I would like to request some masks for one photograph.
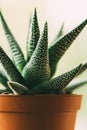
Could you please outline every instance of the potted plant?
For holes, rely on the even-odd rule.
[[[73,79],[84,71],[85,71],[87,67],[87,63],[81,64],[69,71],[54,78],[53,76],[55,73],[57,65],[61,58],[69,47],[77,37],[86,25],[87,23],[87,19],[70,32],[63,36],[63,24],[58,34],[51,44],[48,49],[48,29],[47,22],[45,23],[43,31],[41,35],[40,34],[38,22],[36,9],[35,8],[30,25],[29,34],[28,33],[26,52],[27,52],[27,56],[26,60],[22,51],[10,30],[5,19],[4,18],[1,12],[0,13],[1,20],[5,33],[6,37],[7,37],[11,53],[12,53],[12,57],[9,57],[0,46],[0,63],[1,67],[0,72],[0,82],[4,85],[6,89],[0,89],[0,130],[37,130],[74,130],[77,110],[80,109],[82,95],[72,94],[73,90],[85,83],[87,83],[87,81],[81,81],[75,84],[69,85],[69,84]]]

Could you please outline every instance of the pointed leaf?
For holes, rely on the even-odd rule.
[[[5,75],[4,73],[0,68],[0,83],[4,85],[5,87],[9,86],[7,84],[8,79]]]
[[[8,81],[8,85],[11,90],[12,90],[15,95],[25,95],[30,93],[30,90],[25,86],[23,86],[23,85],[16,82],[10,81]]]
[[[40,34],[38,22],[37,15],[36,8],[35,8],[33,16],[31,21],[30,28],[27,40],[27,60],[28,62],[31,57],[36,47],[37,43],[39,39]]]
[[[87,23],[87,19],[78,26],[70,32],[58,40],[55,41],[53,45],[50,46],[49,51],[49,61],[51,69],[51,76],[53,76],[54,72],[55,74],[57,64],[60,59],[64,54],[66,51],[77,37],[86,25]]]
[[[64,23],[61,25],[61,27],[58,33],[51,44],[51,45],[54,44],[55,41],[57,40],[63,35]]]
[[[20,72],[21,72],[26,63],[24,57],[24,56],[21,49],[18,44],[10,30],[1,12],[0,13],[2,23],[5,33],[6,36],[8,40],[9,45],[12,55],[12,57],[16,66]]]
[[[59,38],[63,35],[64,23],[63,23],[58,33],[58,36],[57,34],[55,41],[58,37]]]
[[[79,88],[86,84],[87,84],[87,79],[82,79],[76,82],[71,82],[73,83],[69,85],[61,92],[67,94],[72,94],[74,90]]]
[[[7,74],[9,79],[13,81],[21,83],[25,85],[26,84],[24,79],[21,75],[20,73],[10,59],[1,47],[0,48],[0,61],[4,69]]]
[[[84,64],[83,62],[81,69],[78,74],[77,76],[81,74],[85,71],[87,70],[87,62],[85,62]]]
[[[22,74],[24,78],[28,81],[29,85],[31,85],[33,88],[33,86],[38,84],[44,81],[49,79],[50,77],[50,70],[48,56],[48,33],[47,29],[48,31],[47,23],[45,23],[44,29],[42,35],[39,40],[35,50],[30,60],[24,68]]]
[[[8,79],[5,75],[5,74],[0,68],[0,83],[4,86],[4,90],[1,88],[0,89],[1,90],[5,91],[10,92],[12,91],[10,90],[7,83]]]
[[[44,93],[56,93],[54,94],[59,93],[61,93],[62,89],[64,89],[70,82],[78,73],[80,70],[82,66],[82,64],[80,64],[80,65],[73,69],[68,72],[65,73],[55,78],[45,82],[41,84],[36,87],[34,87],[32,91],[34,92],[32,93],[41,93],[39,94]]]

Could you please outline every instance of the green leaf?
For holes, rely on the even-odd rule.
[[[74,90],[75,90],[81,87],[86,84],[87,84],[87,79],[81,79],[79,80],[75,82],[76,81],[73,82],[65,88],[62,92],[64,95],[64,93],[67,94],[72,94]]]
[[[55,94],[58,93],[56,94],[60,93],[61,93],[61,92],[70,82],[78,73],[80,70],[82,66],[82,64],[80,64],[80,65],[73,69],[55,78],[45,82],[35,87],[34,87],[32,91],[34,92],[32,93],[42,94],[40,93],[44,94],[43,93],[49,94],[47,93],[52,93],[50,94],[55,93]]]
[[[0,83],[6,88],[3,90],[4,89],[0,88],[0,93],[2,89],[4,93],[4,91],[5,91],[10,92],[12,91],[10,90],[7,83],[8,79],[5,74],[3,70],[2,70],[0,66]]]
[[[46,22],[44,28],[44,29],[40,38],[37,45],[35,50],[30,60],[24,68],[22,74],[24,78],[28,81],[29,85],[33,87],[34,86],[44,81],[49,79],[50,77],[50,69],[49,65],[48,50],[48,27]]]
[[[12,57],[17,68],[20,72],[21,72],[26,63],[24,57],[24,56],[21,49],[18,44],[10,30],[1,12],[0,13],[1,19],[5,34],[8,40],[9,45],[12,55]]]
[[[12,90],[15,95],[25,95],[30,93],[30,90],[25,86],[23,86],[23,85],[16,82],[10,81],[8,81],[8,85],[11,90]]]
[[[3,94],[9,94],[12,93],[4,89],[0,89],[0,95]],[[10,91],[11,91],[11,90],[10,89]]]
[[[4,73],[0,68],[0,83],[4,85],[5,87],[9,86],[7,84],[8,79],[5,75]]]
[[[31,21],[30,28],[27,40],[27,60],[28,62],[31,57],[35,49],[40,36],[40,34],[38,22],[37,15],[36,8],[35,8],[33,16]]]
[[[83,29],[87,24],[87,19],[84,21],[78,26],[70,32],[61,38],[55,41],[54,44],[51,45],[49,49],[49,60],[51,71],[51,76],[53,76],[56,70],[56,68],[57,64],[60,59],[64,54],[66,51],[77,37]]]
[[[64,23],[61,25],[61,27],[58,33],[52,42],[51,45],[54,44],[55,41],[57,40],[63,35]]]
[[[58,37],[59,38],[63,35],[64,23],[63,23],[58,33],[58,36],[57,34],[55,41]]]
[[[87,62],[85,62],[84,64],[83,62],[81,69],[78,74],[77,76],[81,74],[85,71],[87,70]]]
[[[1,47],[0,48],[0,61],[4,69],[8,76],[8,80],[9,79],[13,81],[18,82],[24,85],[26,84],[26,83],[24,79],[21,75],[20,73],[10,59]]]
[[[71,84],[65,88],[62,92],[63,93],[69,93],[67,94],[72,93],[73,93],[74,90],[77,89],[83,85],[87,83],[87,79],[83,79],[82,81],[82,79],[74,83],[72,81],[72,84]],[[78,74],[77,75],[77,76],[83,73],[87,68],[87,62],[86,62],[84,63],[83,63],[81,68]]]

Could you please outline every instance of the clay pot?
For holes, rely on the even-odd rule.
[[[82,96],[80,95],[39,95],[23,96],[5,95],[0,95],[0,130],[74,130],[76,117],[77,110],[80,109],[81,100]]]

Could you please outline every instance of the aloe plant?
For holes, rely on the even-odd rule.
[[[67,49],[71,46],[74,40],[76,39],[83,29],[87,24],[87,19],[85,20],[79,25],[74,29],[67,34],[63,35],[64,23],[62,25],[58,33],[51,44],[49,48],[48,47],[48,24],[49,23],[45,22],[42,33],[40,35],[40,32],[36,8],[35,8],[31,19],[31,23],[30,23],[26,45],[27,59],[25,59],[25,57],[20,47],[10,29],[2,13],[0,11],[0,16],[4,31],[6,36],[8,40],[8,44],[10,48],[12,55],[12,59],[8,56],[1,46],[0,47],[0,63],[3,67],[3,70],[1,67],[0,74],[0,82],[4,85],[6,89],[4,90],[0,90],[2,92],[6,92],[23,95],[32,94],[56,94],[67,93],[72,94],[73,90],[79,87],[83,84],[87,83],[86,79],[85,81],[79,82],[70,86],[69,83],[76,77],[87,69],[87,63],[83,64],[82,63],[74,68],[65,73],[53,78],[54,73],[55,75],[57,65],[61,58],[65,53]]]

